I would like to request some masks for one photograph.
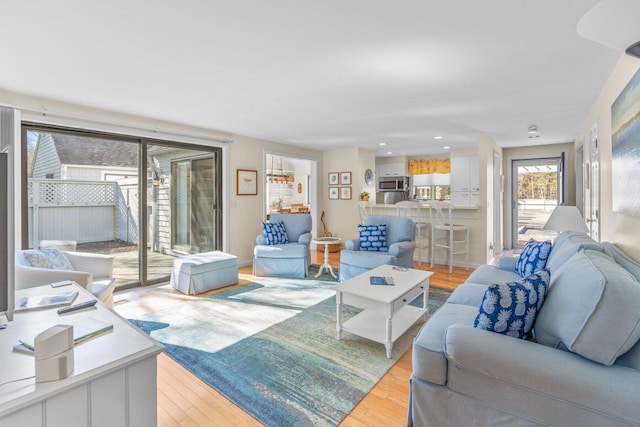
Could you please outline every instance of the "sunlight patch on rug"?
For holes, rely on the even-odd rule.
[[[254,282],[194,300],[181,303],[176,307],[149,314],[132,321],[166,346],[168,355],[267,426],[334,426],[340,423],[408,348],[423,322],[419,321],[394,343],[391,359],[387,359],[384,345],[345,332],[341,341],[336,340],[336,320],[335,293],[331,288],[335,281],[319,280],[312,277],[303,279],[260,278]],[[434,311],[450,293],[432,288],[430,292],[430,312]],[[360,311],[345,304],[342,314],[346,320]]]

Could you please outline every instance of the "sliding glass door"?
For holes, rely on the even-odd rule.
[[[27,191],[23,248],[36,248],[53,245],[70,250],[114,255],[114,274],[117,289],[169,281],[174,258],[182,254],[212,251],[222,249],[222,225],[221,148],[196,146],[164,141],[160,142],[116,135],[93,134],[64,129],[55,129],[24,124],[22,137],[28,142],[24,171]]]
[[[173,214],[172,218],[173,236],[172,249],[179,252],[192,253],[208,252],[218,249],[220,232],[218,226],[219,220],[215,173],[215,156],[194,159],[178,160],[172,163],[172,209]]]

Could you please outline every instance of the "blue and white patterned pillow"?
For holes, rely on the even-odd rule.
[[[525,246],[516,263],[515,270],[521,277],[528,277],[536,272],[545,268],[552,246],[551,241],[540,242],[533,239],[530,239]]]
[[[287,235],[285,226],[283,222],[263,222],[262,224],[263,234],[265,238],[265,245],[273,245],[289,243]]]
[[[25,251],[23,254],[25,260],[31,267],[60,270],[68,270],[73,271],[74,267],[64,253],[55,247],[38,250]]]
[[[520,281],[501,284],[492,284],[486,291],[477,315],[473,323],[474,327],[507,335],[520,338],[526,338],[531,330],[538,312],[543,302],[549,286],[550,278],[549,269],[544,269]]]
[[[378,225],[358,225],[360,244],[360,251],[371,251],[388,252],[388,249],[386,239],[386,224],[382,224]]]

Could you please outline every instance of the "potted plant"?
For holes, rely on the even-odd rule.
[[[360,193],[360,200],[364,201],[368,201],[370,196],[370,193],[366,191],[364,191]]]

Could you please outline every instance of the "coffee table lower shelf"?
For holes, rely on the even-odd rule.
[[[387,321],[386,315],[368,310],[364,310],[342,324],[342,330],[385,345],[388,344],[386,323]],[[427,309],[407,305],[393,315],[391,319],[391,336],[390,342],[393,343],[401,336],[419,319],[427,313]]]

